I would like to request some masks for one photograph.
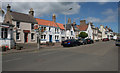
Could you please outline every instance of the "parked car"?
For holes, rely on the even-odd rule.
[[[107,38],[103,38],[102,41],[109,41],[109,39]]]
[[[76,40],[77,47],[78,46],[82,45],[80,44],[82,43],[78,40]]]
[[[67,39],[69,40],[62,41],[61,45],[64,47],[66,47],[71,46],[69,47],[80,45],[80,42],[78,40],[72,39]]]
[[[79,40],[81,44],[82,45],[83,45],[87,44],[87,40],[85,39],[79,39]]]
[[[120,39],[117,39],[115,43],[116,46],[120,46]]]
[[[91,44],[95,42],[91,39],[89,38],[85,39],[87,40],[87,44]]]

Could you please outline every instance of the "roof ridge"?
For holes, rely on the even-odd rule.
[[[54,21],[42,19],[41,20],[49,21],[54,22]],[[34,18],[36,19],[40,19],[41,18]]]
[[[28,14],[22,13],[14,11],[10,11],[13,12],[21,14],[27,15],[31,16]]]

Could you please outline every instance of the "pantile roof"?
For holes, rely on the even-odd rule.
[[[38,23],[38,25],[41,25],[54,27],[58,27],[58,26],[54,21],[50,21],[42,19],[36,18],[36,20]]]
[[[58,23],[56,24],[61,28],[59,29],[65,30],[64,26],[62,25],[64,24]]]

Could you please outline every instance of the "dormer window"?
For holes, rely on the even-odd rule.
[[[31,29],[34,29],[34,24],[31,24]]]
[[[17,22],[16,25],[17,28],[20,28],[20,22]]]

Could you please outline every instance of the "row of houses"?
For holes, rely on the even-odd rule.
[[[100,40],[108,37],[110,40],[113,36],[113,31],[109,28],[105,27],[101,25],[100,28],[94,26],[93,23],[86,23],[86,20],[82,20],[80,21],[80,25],[78,25],[74,22],[72,23],[70,18],[68,19],[68,23],[66,25],[59,23],[56,22],[56,16],[54,13],[52,16],[52,21],[48,20],[41,19],[39,18],[35,18],[34,15],[34,10],[31,8],[28,13],[28,14],[21,13],[19,12],[11,11],[11,7],[9,4],[7,7],[7,13],[5,15],[4,19],[2,23],[0,23],[0,32],[1,30],[0,37],[0,46],[5,45],[9,45],[9,48],[12,48],[14,45],[14,43],[36,43],[38,42],[38,38],[40,38],[41,43],[51,42],[55,43],[56,42],[60,42],[66,39],[76,39],[80,38],[77,36],[81,33],[79,32],[84,32],[88,33],[88,37],[86,38],[90,38],[94,40]],[[38,37],[38,32],[42,35]],[[39,29],[40,30],[37,32],[35,31]]]

